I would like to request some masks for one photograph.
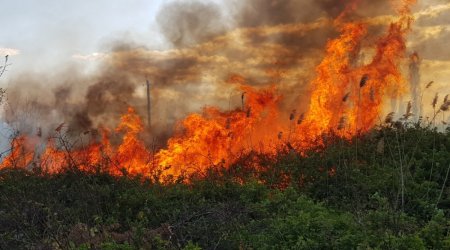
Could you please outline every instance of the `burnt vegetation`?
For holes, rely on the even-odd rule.
[[[152,177],[132,176],[124,172],[122,176],[112,176],[101,170],[101,166],[92,166],[91,172],[81,171],[75,166],[68,166],[66,171],[56,174],[48,174],[37,169],[32,171],[11,168],[0,170],[0,249],[357,249],[449,249],[450,186],[448,178],[450,167],[450,129],[444,132],[407,122],[391,122],[349,141],[330,135],[324,138],[328,145],[300,155],[289,150],[281,150],[275,159],[254,153],[242,156],[240,160],[227,169],[216,166],[205,174],[174,178],[162,177],[155,173]],[[262,166],[256,169],[252,165],[256,160]]]

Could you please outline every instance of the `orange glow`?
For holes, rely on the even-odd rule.
[[[102,139],[92,141],[88,146],[72,149],[59,132],[55,138],[49,140],[43,152],[38,153],[33,146],[28,146],[30,138],[20,136],[12,141],[12,152],[1,162],[0,169],[8,167],[28,168],[32,166],[38,166],[43,170],[54,174],[71,166],[84,171],[92,171],[99,167],[115,175],[126,174],[150,176],[155,171],[162,171],[163,176],[178,176],[204,173],[207,169],[219,166],[228,167],[244,155],[255,152],[274,158],[279,151],[292,150],[301,153],[318,145],[326,145],[321,136],[330,133],[349,139],[372,129],[380,117],[384,97],[397,97],[405,92],[405,81],[399,68],[405,53],[405,35],[409,31],[412,20],[409,8],[414,0],[404,0],[398,10],[400,18],[389,26],[387,33],[376,41],[373,58],[368,62],[362,62],[359,57],[363,41],[367,35],[367,25],[359,22],[344,22],[344,15],[357,7],[353,4],[333,22],[340,35],[327,43],[324,58],[316,68],[316,75],[311,84],[311,94],[308,110],[304,115],[291,110],[281,110],[280,103],[282,96],[278,94],[275,85],[264,88],[249,87],[242,76],[232,76],[229,81],[242,92],[242,107],[229,111],[222,111],[215,107],[205,107],[201,113],[190,114],[184,120],[177,122],[175,134],[169,139],[165,148],[155,152],[149,151],[140,137],[143,127],[142,121],[132,107],[121,117],[120,124],[114,132],[123,136],[119,145],[112,145],[109,139],[110,131],[102,130]],[[296,110],[306,110],[299,103]],[[259,165],[255,162],[253,168]],[[332,169],[329,174],[335,174]]]
[[[227,112],[222,112],[213,107],[208,107],[203,110],[202,114],[193,114],[189,116],[178,125],[180,132],[169,140],[167,149],[159,151],[156,155],[156,160],[157,164],[167,169],[168,173],[177,176],[181,174],[190,174],[204,171],[206,167],[211,167],[219,165],[228,165],[233,162],[241,156],[253,150],[259,150],[268,154],[275,154],[277,149],[277,142],[275,133],[277,124],[273,123],[277,118],[278,114],[277,109],[277,105],[279,98],[275,93],[274,87],[257,91],[249,86],[241,86],[241,90],[245,93],[246,102],[244,110],[238,110]]]
[[[17,168],[26,168],[29,166],[33,159],[33,152],[27,145],[25,136],[20,136],[12,140],[11,145],[11,151],[9,155],[5,157],[5,158],[0,165],[0,169],[13,166]]]

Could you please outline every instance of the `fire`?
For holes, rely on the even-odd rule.
[[[32,145],[36,145],[38,140],[37,138],[22,136],[15,138],[12,142],[11,153],[5,158],[0,166],[0,169],[13,166],[18,168],[37,167],[49,173],[56,173],[65,169],[69,166],[84,171],[93,171],[95,167],[101,167],[108,166],[104,169],[113,174],[119,174],[125,172],[131,174],[142,174],[149,173],[151,164],[150,153],[146,148],[144,144],[138,137],[143,128],[141,120],[132,108],[129,108],[128,112],[121,117],[121,122],[115,131],[123,134],[122,143],[114,148],[109,141],[109,134],[107,130],[103,130],[101,140],[97,142],[91,142],[88,146],[79,148],[73,149],[71,144],[58,129],[57,134],[46,142],[45,148],[40,154]]]
[[[11,143],[11,151],[9,155],[5,157],[3,161],[0,165],[0,169],[2,169],[11,166],[15,166],[19,168],[25,168],[32,162],[33,156],[32,150],[30,150],[30,149],[26,143],[26,137],[24,136],[17,136],[19,137],[13,139]]]
[[[380,119],[383,101],[386,96],[395,97],[405,92],[405,81],[399,68],[406,51],[405,36],[409,30],[412,20],[409,8],[414,0],[404,0],[398,9],[400,18],[389,26],[387,33],[377,41],[372,59],[367,63],[359,58],[362,47],[362,43],[368,32],[368,25],[362,22],[344,22],[344,16],[356,6],[352,5],[333,23],[341,35],[327,43],[324,59],[316,68],[316,76],[311,85],[311,94],[308,112],[301,114],[296,111],[304,109],[301,104],[292,111],[280,110],[280,103],[282,96],[278,94],[275,84],[267,88],[258,89],[246,85],[243,77],[235,76],[229,80],[242,92],[242,106],[234,110],[222,111],[215,107],[205,107],[201,113],[189,115],[177,124],[175,134],[168,140],[167,147],[155,152],[149,151],[140,137],[144,127],[140,118],[131,107],[121,118],[121,122],[113,133],[122,134],[122,139],[120,145],[112,145],[109,139],[110,132],[103,128],[101,140],[95,140],[85,147],[73,149],[60,133],[48,141],[44,150],[39,152],[29,145],[32,138],[21,136],[12,141],[12,152],[1,162],[0,169],[8,167],[29,168],[36,166],[51,173],[59,172],[70,166],[85,171],[91,171],[97,167],[116,175],[125,173],[148,175],[160,170],[163,176],[179,176],[200,173],[211,167],[221,166],[228,167],[244,155],[255,151],[273,158],[281,150],[289,149],[301,153],[316,146],[325,144],[321,135],[331,133],[347,138],[369,131]]]
[[[241,86],[241,90],[245,93],[246,102],[244,110],[238,110],[226,112],[221,112],[217,108],[211,107],[205,108],[202,114],[193,114],[189,116],[178,125],[182,131],[169,140],[167,149],[159,151],[156,155],[156,161],[159,165],[164,166],[170,169],[171,174],[177,175],[184,174],[189,174],[204,170],[204,166],[214,166],[222,164],[228,165],[233,162],[241,156],[257,148],[263,152],[269,154],[275,154],[277,147],[276,137],[274,136],[273,132],[277,125],[271,122],[278,119],[277,104],[280,97],[276,95],[274,87],[258,91],[248,86]]]
[[[116,128],[117,132],[124,132],[123,138],[122,142],[117,149],[117,151],[112,157],[113,162],[117,163],[117,167],[118,166],[124,167],[127,172],[131,174],[148,173],[150,165],[150,152],[148,152],[143,142],[137,138],[139,134],[143,129],[143,125],[141,120],[132,108],[129,108],[128,113],[121,117],[121,122],[117,129]]]

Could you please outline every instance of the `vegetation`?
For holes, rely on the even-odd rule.
[[[0,249],[450,249],[450,130],[440,132],[414,124],[399,123],[378,129],[351,142],[328,136],[326,148],[318,148],[301,156],[292,152],[281,152],[275,161],[255,153],[244,157],[231,168],[211,170],[204,176],[194,176],[188,181],[176,180],[163,184],[157,176],[149,179],[136,176],[114,177],[101,172],[87,173],[75,170],[53,175],[16,169],[3,169],[0,174]],[[257,159],[263,165],[257,170],[248,166]]]

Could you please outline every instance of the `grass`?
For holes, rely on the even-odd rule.
[[[377,129],[357,139],[359,156],[355,157],[355,143],[330,136],[328,147],[314,150],[302,156],[289,152],[281,152],[275,161],[254,153],[243,158],[230,168],[212,170],[200,178],[193,177],[188,185],[176,180],[168,184],[161,184],[158,177],[147,179],[137,176],[114,177],[102,172],[87,173],[72,169],[62,174],[50,175],[14,169],[3,169],[0,174],[0,249],[450,249],[450,186],[447,179],[450,166],[450,131],[442,132],[412,124],[404,124],[400,126],[389,126]],[[259,161],[261,167],[256,172],[248,163]],[[383,150],[378,144],[383,140]]]

